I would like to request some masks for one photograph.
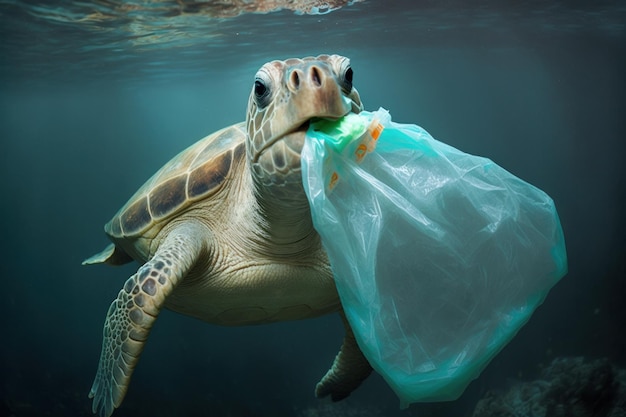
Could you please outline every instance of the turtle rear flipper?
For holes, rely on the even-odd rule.
[[[346,332],[342,347],[337,355],[331,368],[317,385],[315,391],[316,397],[322,398],[330,395],[333,401],[339,401],[349,396],[372,372],[372,367],[361,351],[356,341],[354,334],[344,312],[341,313]]]
[[[82,263],[82,265],[88,265],[105,263],[111,265],[122,265],[133,261],[133,258],[125,252],[117,247],[115,244],[111,243],[102,251],[86,259]]]
[[[132,276],[127,280],[108,310],[103,331],[103,341],[99,365],[95,379],[88,397],[93,398],[92,411],[102,417],[109,417],[121,403],[127,391],[132,374],[142,352],[150,331],[166,299],[191,268],[201,253],[206,232],[195,224],[185,224],[172,231],[162,243],[153,258],[147,262]]]

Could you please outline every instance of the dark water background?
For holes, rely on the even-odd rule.
[[[0,0],[0,280],[0,415],[25,416],[89,416],[90,402],[87,397],[99,360],[102,326],[109,303],[135,267],[81,267],[80,262],[107,244],[101,227],[151,174],[181,149],[216,129],[243,120],[255,70],[268,60],[336,52],[352,58],[355,83],[368,110],[386,106],[396,121],[420,124],[436,138],[471,153],[485,156],[553,196],[561,217],[569,254],[569,274],[553,290],[531,320],[456,403],[416,405],[400,412],[396,397],[379,376],[374,375],[348,399],[337,404],[314,399],[313,386],[330,366],[343,338],[343,328],[337,316],[257,327],[221,328],[169,312],[161,314],[134,375],[128,395],[115,416],[467,416],[487,390],[506,386],[516,379],[531,379],[556,356],[608,357],[616,366],[626,367],[626,225],[625,143],[626,139],[626,5],[622,2],[492,2],[369,0],[323,15],[297,15],[289,11],[216,19],[191,14],[174,22],[164,17],[149,19],[139,13],[116,16],[103,23],[80,21],[90,3],[68,3],[57,8],[36,3]]]

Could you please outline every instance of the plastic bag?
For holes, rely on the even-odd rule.
[[[311,207],[314,224],[328,253],[343,307],[361,349],[375,370],[381,374],[400,398],[402,408],[413,402],[455,400],[512,338],[545,298],[549,290],[567,271],[564,237],[553,202],[544,192],[514,176],[488,159],[467,154],[435,140],[419,126],[393,123],[385,109],[372,113],[350,114],[339,122],[321,121],[310,125],[302,154],[303,180]]]

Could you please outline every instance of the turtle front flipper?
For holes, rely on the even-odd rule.
[[[346,335],[344,339],[342,347],[337,355],[331,368],[317,385],[315,391],[316,397],[321,398],[330,395],[333,401],[339,401],[349,396],[372,372],[372,368],[358,346],[354,335],[350,325],[343,312],[341,314],[346,331]]]
[[[180,226],[169,234],[161,244],[153,258],[143,265],[134,275],[129,278],[108,310],[103,332],[103,343],[98,370],[89,397],[93,398],[92,411],[103,417],[109,417],[121,403],[126,393],[132,374],[149,334],[151,328],[164,304],[166,298],[188,272],[202,252],[206,229],[199,225],[188,224]]]

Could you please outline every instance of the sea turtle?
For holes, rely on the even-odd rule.
[[[143,264],[126,282],[109,308],[103,330],[103,343],[97,374],[89,395],[93,400],[93,412],[108,417],[122,403],[132,374],[159,311],[164,307],[211,323],[223,325],[244,325],[310,318],[339,311],[347,331],[343,344],[331,368],[316,386],[317,397],[330,395],[334,401],[346,398],[371,372],[372,368],[358,347],[351,329],[343,314],[328,259],[313,225],[307,198],[302,185],[300,154],[310,120],[317,118],[337,119],[349,113],[363,110],[359,94],[352,84],[353,73],[348,59],[337,54],[265,63],[256,74],[248,104],[246,121],[220,130],[202,139],[172,159],[139,189],[104,228],[113,243],[100,253],[85,260],[84,264],[104,263],[117,265],[136,260]]]

